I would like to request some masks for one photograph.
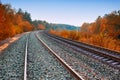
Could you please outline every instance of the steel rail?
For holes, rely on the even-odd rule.
[[[85,80],[81,77],[83,76],[81,76],[73,69],[61,58],[50,48],[49,48],[47,44],[42,41],[38,36],[36,33],[35,35],[40,42],[46,47],[57,60],[63,65],[72,76],[78,80]]]
[[[28,47],[28,41],[29,33],[28,35],[25,46],[25,51],[24,64],[24,80],[27,80],[27,59]]]
[[[117,56],[115,56],[108,54],[103,53],[99,51],[87,48],[80,45],[76,43],[71,43],[74,42],[60,37],[52,36],[54,35],[48,35],[50,36],[65,42],[73,45],[81,48],[88,51],[93,52],[97,54],[105,57],[114,59],[116,61],[120,62],[120,58]]]
[[[67,39],[60,37],[52,35],[48,33],[44,32],[47,36],[51,37],[64,42],[74,46],[80,48],[89,52],[91,52],[91,53],[96,55],[97,54],[98,55],[106,58],[114,61],[120,62],[120,56],[116,56],[106,53],[106,54],[98,50],[90,49],[92,48],[85,47],[81,45],[77,42]],[[120,70],[120,67],[117,67],[112,64],[111,64],[106,61],[107,62],[104,61],[100,61],[106,64],[109,64],[110,66]],[[93,57],[92,55],[87,54],[88,56],[92,56]],[[89,44],[88,46],[90,46]],[[79,51],[78,49],[77,51]],[[83,44],[83,43],[82,42],[82,44]],[[86,54],[85,53],[85,55],[86,55]]]

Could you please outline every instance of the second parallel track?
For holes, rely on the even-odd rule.
[[[74,41],[60,37],[53,35],[49,34],[48,32],[44,32],[44,34],[48,36],[50,38],[60,43],[65,42],[62,44],[66,43],[73,46],[69,46],[71,47],[75,50],[81,52],[85,55],[89,56],[96,59],[97,60],[98,60],[103,63],[111,66],[112,67],[117,69],[120,70],[120,53],[118,52],[113,51],[105,49],[100,47],[96,47],[91,45],[79,42]]]

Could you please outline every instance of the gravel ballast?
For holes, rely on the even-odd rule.
[[[102,80],[100,79],[107,80],[120,80],[120,71],[112,68],[107,65],[104,64],[91,58],[84,55],[80,53],[73,50],[73,49],[66,46],[62,44],[60,44],[57,42],[52,40],[41,33],[40,32],[39,36],[48,46],[56,52],[67,62],[73,65],[73,69],[74,68],[81,71],[89,77],[88,80]],[[85,69],[80,66],[77,66],[79,65],[73,62],[74,61],[75,61],[79,63],[84,65],[85,66],[86,66],[94,72],[96,73],[96,75],[92,75],[92,72],[85,71],[87,70]],[[68,55],[72,57],[71,60],[70,59],[66,59],[68,58],[64,55]],[[69,46],[71,45],[66,44]],[[72,60],[73,57],[74,60]]]
[[[28,70],[27,74],[28,72],[28,80],[76,80],[64,69],[66,68],[63,68],[59,62],[51,55],[49,51],[46,50],[48,49],[45,49],[41,43],[41,41],[40,43],[32,32],[30,35],[29,41],[28,54],[28,67],[27,72]]]
[[[25,51],[25,47],[26,41],[29,35],[28,46],[28,53],[27,74],[27,80],[75,80],[66,70],[50,53],[37,39],[34,34],[34,32],[32,32],[23,36],[17,41],[11,44],[10,46],[0,53],[0,80],[23,80],[24,74],[24,63]]]
[[[23,69],[24,65],[24,60],[25,46],[26,39],[28,34],[27,34],[23,36],[17,41],[16,41],[9,46],[7,47],[9,48],[7,48],[0,53],[0,80],[23,80],[23,73],[24,67]]]

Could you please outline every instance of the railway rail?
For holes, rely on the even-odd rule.
[[[40,51],[39,48],[40,46],[45,48],[49,54],[50,54],[55,57],[51,57],[53,60],[53,58],[57,59],[57,62],[55,63],[61,63],[61,64],[70,74],[71,75],[77,80],[84,80],[84,77],[82,76],[71,66],[51,48],[40,38],[38,32],[31,32],[31,33],[25,35],[25,37],[24,37],[14,44],[13,48],[13,50],[12,50],[12,46],[11,48],[4,52],[8,52],[4,55],[0,56],[0,65],[4,66],[3,69],[0,67],[0,71],[5,71],[3,72],[0,72],[0,79],[17,79],[30,80],[34,79],[32,77],[30,78],[31,75],[35,75],[33,73],[34,71],[34,67],[38,66],[38,65],[46,65],[44,64],[48,62],[46,61],[45,63],[41,64],[40,63],[42,62],[38,61],[39,64],[38,64],[35,66],[33,65],[37,63],[35,62],[41,58],[39,56],[36,60],[36,56],[40,55],[42,54],[38,54],[34,57],[33,54],[35,50],[37,54],[38,53],[42,53],[44,51]],[[77,51],[81,52],[85,55],[90,56],[104,63],[104,64],[108,64],[116,69],[120,70],[120,57],[119,52],[115,52],[111,51],[110,52],[109,54],[109,50],[105,50],[100,48],[97,49],[96,47],[86,44],[72,41],[73,40],[68,40],[63,38],[48,34],[49,33],[44,32],[43,34],[48,36],[50,38],[56,41],[57,42],[62,43],[62,44],[66,43],[73,46],[69,46],[72,48]],[[20,74],[17,74],[17,70],[16,73],[14,70],[14,75],[12,75],[13,70],[12,72],[13,66],[15,70],[16,69],[19,70],[21,69],[21,65],[24,69],[19,72],[18,73]],[[74,57],[67,55],[66,56],[72,57],[70,58],[77,61],[78,60]],[[80,65],[83,67],[84,67],[90,71],[88,72],[92,71],[86,66]],[[2,60],[3,62],[5,58],[5,63],[7,60],[7,64],[5,65],[3,65]],[[14,56],[15,58],[14,63],[13,60],[10,58],[14,58],[11,56]],[[22,41],[22,43],[19,47],[15,44],[20,44]],[[38,44],[36,49],[36,46],[32,46],[35,44]],[[30,34],[31,34],[32,38],[30,40]],[[33,64],[32,68],[30,68],[31,66],[31,64]],[[36,68],[35,70],[37,70],[40,68]],[[10,66],[11,70],[7,70],[9,69]],[[31,44],[30,44],[31,42],[35,42]],[[12,52],[10,53],[9,51],[11,50]],[[5,74],[6,74],[4,77],[2,76]],[[4,72],[8,72],[7,74],[5,73]],[[24,48],[24,52],[23,49],[20,48]],[[43,59],[41,60],[43,61],[45,60]],[[43,48],[40,49],[43,50]],[[16,65],[17,68],[15,68]],[[42,68],[43,67],[39,66],[40,67]],[[41,57],[43,58],[42,55]],[[41,72],[40,70],[38,71]],[[40,76],[39,74],[38,77]],[[8,76],[7,78],[5,77]],[[17,57],[15,57],[16,55]],[[36,74],[38,74],[37,72]],[[37,77],[36,79],[38,79]],[[33,41],[34,40],[36,41]],[[24,44],[26,45],[23,45]],[[15,48],[17,49],[14,49]],[[39,51],[36,51],[37,50]],[[20,59],[17,59],[18,58]],[[7,65],[9,66],[6,66]],[[33,71],[30,71],[31,70]],[[44,71],[43,72],[44,74]],[[94,72],[93,73],[94,75]]]
[[[48,79],[53,80],[53,79],[57,80],[62,79],[75,80],[75,78],[79,80],[84,80],[78,75],[76,76],[77,73],[70,69],[70,73],[67,70],[68,65],[63,65],[66,63],[60,64],[54,56],[50,54],[54,53],[55,54],[53,51],[49,51],[50,48],[47,50],[45,46],[38,40],[39,39],[34,33],[36,32],[31,32],[28,34],[26,34],[22,36],[19,40],[14,43],[13,43],[7,48],[4,51],[0,52],[1,53],[0,58],[0,80],[34,80],[41,80],[45,79],[46,80]],[[74,72],[73,77],[71,74],[69,74],[73,72]],[[63,62],[61,59],[61,63]],[[57,56],[58,58],[60,57],[58,56]]]
[[[83,76],[81,76],[73,69],[61,58],[50,48],[46,45],[48,44],[46,44],[37,36],[37,32],[35,35],[40,42],[46,47],[55,58],[57,58],[57,59],[67,70],[76,80],[85,80],[81,77]]]
[[[50,34],[49,33],[45,31],[44,34],[46,35],[50,38],[58,42],[63,44],[63,45],[65,44],[61,42],[64,42],[73,46],[69,46],[71,47],[75,50],[83,53],[83,54],[93,58],[100,61],[101,62],[110,66],[116,69],[120,70],[120,53],[118,52],[113,51],[99,47],[96,47],[92,45],[87,44],[80,42],[75,41],[68,39],[67,39],[60,37]]]
[[[24,80],[27,80],[27,62],[28,56],[27,58],[28,50],[28,43],[29,35],[28,35],[25,46],[25,51],[24,64]]]
[[[83,76],[81,76],[73,69],[61,58],[51,49],[38,37],[36,33],[33,34],[36,36],[36,37],[40,42],[41,43],[45,46],[45,49],[46,47],[48,51],[61,63],[64,68],[66,68],[67,71],[77,80],[85,80],[81,77]],[[29,41],[28,43],[29,39],[29,35],[26,41],[26,42],[25,46],[26,44],[25,53],[24,66],[24,80],[27,80],[27,75],[29,75],[27,72],[27,66],[28,52],[28,47],[29,43],[28,45]]]

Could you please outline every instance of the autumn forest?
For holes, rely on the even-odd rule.
[[[79,29],[73,26],[71,26],[71,29],[70,29],[67,27],[66,29],[65,27],[70,25],[59,24],[55,24],[49,23],[45,21],[37,20],[32,21],[30,14],[30,13],[27,12],[20,9],[17,11],[11,8],[11,5],[7,4],[4,4],[0,3],[0,41],[1,41],[7,38],[12,37],[17,34],[18,34],[29,31],[38,30],[45,30],[45,29],[49,30],[50,33],[56,35],[66,38],[67,38],[78,41],[90,44],[107,48],[118,51],[120,51],[120,10],[118,11],[114,11],[108,14],[105,14],[103,17],[99,16],[96,20],[95,22],[89,23],[83,23],[82,26],[81,25]],[[56,25],[57,27],[57,28],[55,27]],[[73,30],[73,27],[75,28]],[[64,25],[64,29],[63,27]]]
[[[75,31],[71,30],[73,31],[67,30],[50,30],[50,33],[53,34],[64,37],[64,38],[68,38],[74,40],[82,42],[87,43],[98,46],[114,50],[119,51],[120,51],[120,10],[118,11],[114,11],[109,14],[105,14],[104,17],[100,17],[100,16],[97,18],[95,22],[91,23],[85,23],[81,26],[79,31],[73,30]]]

